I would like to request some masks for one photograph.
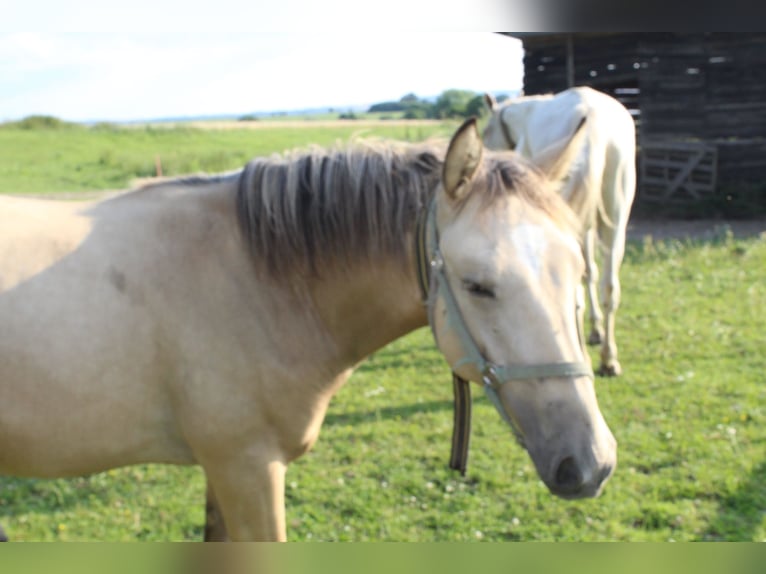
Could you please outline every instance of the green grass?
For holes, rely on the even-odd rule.
[[[541,484],[527,455],[514,445],[508,430],[483,396],[477,400],[469,474],[464,480],[446,468],[451,428],[450,393],[447,373],[425,330],[387,347],[362,368],[336,398],[317,450],[291,469],[288,512],[293,539],[358,540],[761,540],[766,536],[766,458],[764,450],[764,378],[766,338],[762,310],[766,308],[766,240],[734,241],[725,239],[716,244],[669,243],[630,245],[623,275],[625,301],[619,321],[619,341],[625,375],[618,379],[597,379],[601,407],[619,443],[619,465],[602,498],[571,503],[553,498]]]
[[[315,450],[290,466],[287,477],[287,518],[289,540],[488,541],[572,540],[579,541],[705,540],[756,541],[766,539],[766,320],[766,239],[736,240],[725,234],[708,243],[674,241],[630,243],[622,272],[623,304],[618,316],[618,344],[625,375],[616,379],[598,378],[596,384],[602,410],[619,443],[617,469],[601,498],[574,502],[555,499],[541,483],[527,454],[520,449],[490,404],[476,392],[473,435],[468,474],[464,479],[447,468],[452,420],[450,375],[426,328],[416,332],[375,353],[333,400]],[[198,540],[202,536],[204,485],[199,469],[152,465],[128,468],[74,480],[0,479],[0,521],[15,540]],[[204,155],[206,141],[219,153],[227,137],[244,146],[261,132],[190,135],[199,154]],[[147,131],[144,144],[160,136]],[[129,145],[138,156],[140,144]]]
[[[403,126],[387,125],[382,121],[380,126],[370,127],[353,125],[332,127],[233,129],[210,130],[179,126],[173,127],[150,126],[129,128],[119,128],[109,125],[98,125],[91,128],[69,124],[59,129],[23,129],[14,125],[0,126],[0,193],[41,195],[62,192],[71,193],[128,188],[134,179],[154,176],[156,159],[160,158],[163,175],[170,176],[204,172],[213,173],[238,169],[253,157],[315,144],[325,146],[354,137],[383,137],[417,142],[432,136],[447,136],[456,128],[454,123]]]

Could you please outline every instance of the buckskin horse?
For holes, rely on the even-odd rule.
[[[584,266],[570,209],[547,186],[539,171],[513,154],[485,152],[474,119],[457,130],[448,145],[370,142],[255,159],[236,173],[158,183],[99,202],[85,203],[0,197],[0,474],[41,478],[75,476],[138,463],[199,464],[205,471],[211,512],[222,518],[211,526],[208,539],[285,540],[284,478],[287,465],[315,444],[330,398],[368,354],[430,321],[438,347],[458,377],[482,385],[527,449],[541,478],[553,493],[568,498],[597,496],[616,465],[616,443],[598,407],[590,364],[578,331],[578,291]],[[417,228],[426,254],[426,295],[421,294],[414,248]]]

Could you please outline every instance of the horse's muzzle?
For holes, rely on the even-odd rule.
[[[598,496],[612,473],[615,465],[611,463],[601,465],[596,472],[587,477],[580,467],[575,457],[569,456],[562,459],[557,466],[552,480],[548,485],[550,492],[563,499],[591,498]]]

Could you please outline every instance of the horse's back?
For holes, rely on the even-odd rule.
[[[587,116],[587,122],[585,128],[589,133],[591,139],[597,135],[607,141],[623,147],[627,144],[633,147],[635,138],[635,124],[628,110],[617,100],[611,96],[587,86],[581,86],[568,89],[554,95],[530,100],[532,104],[532,120],[539,129],[544,129],[545,124],[550,126],[551,118],[565,118],[573,117],[573,121],[578,121],[583,117]]]
[[[611,145],[617,146],[622,149],[635,150],[635,123],[630,113],[624,105],[612,96],[588,87],[573,88],[578,97],[588,109],[593,121],[592,131],[601,133],[610,141]]]
[[[586,159],[590,173],[589,177],[601,191],[601,220],[610,227],[614,224],[625,226],[635,193],[635,122],[626,107],[612,96],[588,87],[572,88],[589,111],[588,155]]]
[[[635,123],[630,113],[621,102],[607,94],[586,86],[582,86],[568,89],[553,96],[538,108],[539,115],[538,122],[541,126],[552,117],[587,117],[585,128],[587,134],[583,154],[579,161],[583,170],[589,171],[583,177],[597,188],[604,188],[604,201],[611,202],[613,194],[628,195],[632,198],[633,189],[621,189],[628,186],[618,186],[615,180],[624,172],[635,172]]]
[[[115,204],[105,205],[2,197],[0,201],[0,397],[0,472],[42,476],[83,473],[131,462],[132,451],[150,453],[155,449],[159,457],[174,459],[173,448],[166,449],[167,433],[156,430],[168,424],[168,393],[160,383],[164,374],[158,371],[165,345],[158,331],[155,306],[149,305],[151,286],[147,273],[152,269],[144,255],[152,237],[142,237],[139,222],[111,215]],[[80,444],[85,452],[72,456]],[[147,444],[155,440],[157,449]]]

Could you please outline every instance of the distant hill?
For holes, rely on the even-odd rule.
[[[248,112],[239,114],[212,114],[192,116],[171,116],[140,120],[133,120],[119,123],[131,124],[134,123],[174,123],[208,121],[236,121],[244,117],[255,119],[270,119],[278,117],[303,116],[308,116],[349,112],[363,112],[370,106],[364,105],[309,108],[295,110],[287,110],[265,111]]]
[[[187,115],[175,116],[167,116],[127,120],[94,119],[75,123],[87,125],[93,125],[101,123],[110,123],[126,125],[160,123],[175,123],[217,121],[236,121],[244,118],[249,119],[270,119],[282,117],[312,116],[333,114],[364,113],[377,103],[369,102],[364,104],[359,104],[336,106],[315,107],[292,110],[253,111],[240,113]],[[435,104],[441,95],[418,97],[420,103]],[[508,96],[513,97],[518,94],[505,92],[493,94],[500,99]]]

